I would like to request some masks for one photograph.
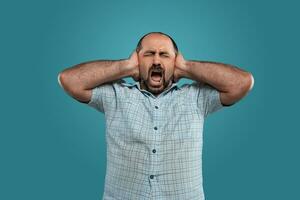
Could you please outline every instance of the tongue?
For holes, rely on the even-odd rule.
[[[161,80],[161,76],[159,75],[153,75],[151,76],[152,80],[153,80],[157,82],[159,82]]]

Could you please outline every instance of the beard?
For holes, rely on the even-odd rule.
[[[165,76],[165,72],[161,66],[159,65],[152,65],[149,69],[147,78],[146,80],[142,78],[141,81],[142,90],[143,89],[145,89],[155,95],[157,95],[161,93],[167,88],[172,85],[173,80],[172,75],[167,81]]]

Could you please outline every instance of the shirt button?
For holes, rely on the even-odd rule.
[[[158,109],[158,106],[155,106],[156,109]]]
[[[157,130],[157,127],[154,127],[154,130]]]
[[[152,152],[155,153],[156,153],[156,149],[153,149]]]
[[[153,179],[154,177],[154,175],[150,175],[150,179]]]

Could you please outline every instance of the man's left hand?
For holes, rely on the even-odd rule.
[[[179,51],[176,57],[174,69],[174,74],[173,78],[174,82],[176,82],[181,78],[185,77],[185,74],[187,74],[187,64],[186,66],[187,61],[186,61],[183,56]]]

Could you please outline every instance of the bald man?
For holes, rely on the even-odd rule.
[[[252,74],[232,65],[212,62],[185,60],[183,56],[179,51],[175,41],[167,34],[160,32],[152,32],[143,36],[139,41],[135,50],[128,59],[114,60],[101,60],[82,63],[64,70],[58,76],[59,83],[68,94],[78,101],[87,104],[105,115],[107,151],[107,163],[104,193],[102,199],[109,200],[156,199],[204,200],[202,173],[202,141],[204,119],[210,114],[226,106],[231,106],[244,97],[252,89],[254,82]],[[180,88],[177,84],[180,78],[186,78],[194,80],[191,84],[183,84]],[[121,78],[132,77],[135,83],[127,83]]]

